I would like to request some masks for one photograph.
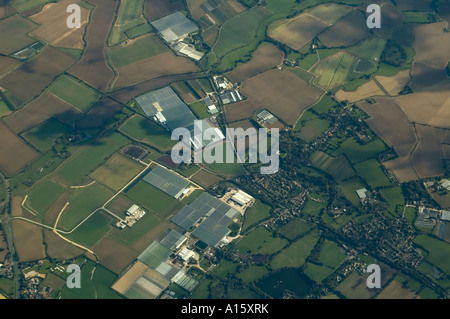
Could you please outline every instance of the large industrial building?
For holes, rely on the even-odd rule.
[[[171,43],[185,37],[191,33],[198,31],[198,27],[184,15],[179,11],[162,18],[152,22],[151,23],[161,36],[166,43]]]
[[[241,190],[237,190],[239,191],[231,197],[231,200],[242,206],[244,206],[250,203],[253,199],[254,198],[250,195],[246,193]]]
[[[157,90],[149,92],[136,98],[138,104],[149,118],[152,118],[172,131],[178,128],[185,128],[189,130],[191,136],[190,141],[194,147],[194,151],[199,151],[203,147],[211,142],[203,139],[203,133],[208,129],[213,129],[220,140],[226,138],[218,128],[214,128],[212,124],[206,120],[198,121],[196,122],[197,119],[189,108],[178,96],[170,86],[168,86]]]
[[[154,118],[162,124],[167,126],[169,130],[172,130],[183,127],[188,128],[192,126],[196,118],[189,108],[177,95],[169,85],[163,88],[149,92],[136,98],[138,104],[149,118]]]
[[[182,177],[176,174],[161,166],[156,166],[143,178],[146,182],[152,185],[176,199],[180,198],[185,192],[189,184],[189,181]]]
[[[203,52],[198,51],[193,47],[180,41],[190,34],[198,31],[198,27],[182,13],[178,11],[151,23],[163,40],[171,46],[173,50],[194,60],[199,61],[204,56]]]
[[[172,222],[186,230],[189,230],[195,226],[203,217],[204,219],[191,234],[209,245],[217,247],[221,242],[230,232],[228,226],[232,223],[234,218],[239,214],[237,210],[231,207],[208,193],[204,192],[192,203],[186,206],[172,218]]]

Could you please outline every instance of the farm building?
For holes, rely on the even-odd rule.
[[[196,61],[199,61],[204,55],[205,54],[188,45],[180,42],[181,43],[176,44],[173,48],[175,51],[188,57]]]
[[[445,180],[441,183],[442,187],[446,188],[449,192],[450,190],[450,181],[446,179],[447,180]]]
[[[439,219],[446,221],[450,221],[450,211],[446,210],[443,210],[441,216],[441,218]]]
[[[143,179],[144,181],[152,185],[176,199],[180,198],[185,191],[188,185],[189,185],[189,181],[178,175],[161,166],[155,166]]]
[[[179,249],[186,241],[187,239],[188,238],[177,231],[172,229],[165,235],[163,237],[160,241],[160,244],[169,249],[172,251]]]
[[[186,275],[186,270],[182,269],[173,277],[172,282],[173,282],[177,284],[181,287],[190,292],[197,286],[198,282],[194,279]]]
[[[218,112],[217,108],[210,98],[211,97],[207,97],[203,99],[203,102],[208,109],[208,112],[213,115],[218,113]]]
[[[187,248],[183,248],[178,255],[181,258],[185,261],[187,261],[191,258],[195,258],[195,257],[197,254],[193,251]]]
[[[212,124],[206,120],[199,121],[194,115],[189,108],[177,95],[170,86],[169,86],[147,93],[136,98],[136,101],[148,117],[153,119],[172,131],[178,128],[185,128],[189,130],[191,138],[190,140],[196,151],[205,146],[207,141],[203,141],[203,134],[207,128],[214,128]],[[221,130],[215,129],[217,134]]]
[[[186,230],[190,229],[198,223],[202,217],[206,217],[204,220],[191,234],[211,246],[217,247],[223,239],[227,236],[230,231],[229,226],[238,213],[238,211],[209,194],[204,192],[192,203],[186,206],[172,218],[172,222]]]
[[[158,32],[165,42],[172,43],[177,41],[185,37],[191,33],[198,31],[198,27],[184,15],[179,11],[162,18],[152,22],[151,23]]]
[[[363,189],[356,190],[356,192],[359,198],[362,200],[366,199],[367,195],[366,196],[367,189],[365,188],[361,188]]]
[[[147,93],[136,98],[138,104],[149,118],[153,117],[162,124],[167,126],[171,131],[177,128],[185,127],[187,128],[193,125],[196,118],[189,108],[177,95],[170,86],[166,86],[166,87],[153,91]]]
[[[257,112],[256,114],[257,120],[268,124],[272,124],[278,120],[278,118],[268,111],[264,109],[262,110]]]
[[[242,206],[243,206],[249,203],[253,200],[253,197],[246,193],[241,190],[238,191],[238,192],[231,197],[231,200]]]

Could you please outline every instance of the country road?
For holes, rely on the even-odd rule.
[[[11,206],[11,191],[9,181],[0,171],[0,178],[2,179],[5,190],[5,203],[3,208],[1,214],[0,220],[4,234],[8,247],[11,257],[10,256],[13,267],[14,279],[15,285],[14,298],[16,299],[19,297],[20,285],[19,277],[20,273],[17,260],[16,253],[13,240],[12,231],[10,223],[11,217],[10,218]]]

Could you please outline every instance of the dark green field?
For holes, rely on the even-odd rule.
[[[92,247],[100,240],[110,231],[113,218],[105,212],[98,212],[93,215],[81,225],[73,232],[69,235],[67,235],[68,238],[80,244],[85,245]]]
[[[65,285],[61,295],[61,299],[121,299],[121,296],[119,295],[110,288],[112,284],[116,281],[117,277],[114,273],[99,265],[94,263],[93,261],[87,261],[81,269],[81,289],[70,289]],[[94,274],[92,272],[95,266]]]
[[[102,96],[102,94],[87,85],[81,81],[65,75],[60,77],[53,83],[49,89],[49,91],[55,95],[78,109],[83,112],[87,112],[95,103],[99,101]]]
[[[257,202],[251,207],[246,210],[244,217],[243,230],[245,230],[254,225],[260,221],[269,217],[270,213],[271,207],[259,201],[255,201]]]
[[[272,254],[281,249],[288,243],[287,240],[280,238],[274,238],[271,233],[262,226],[261,226],[251,232],[243,238],[236,244],[235,248],[244,253],[248,251],[259,254]]]
[[[373,158],[378,154],[386,150],[384,143],[379,139],[377,139],[367,144],[362,145],[357,142],[355,138],[351,138],[344,141],[340,146],[332,155],[336,156],[344,154],[348,157],[351,163],[357,163]]]
[[[359,163],[354,166],[358,174],[373,188],[384,186],[390,186],[391,182],[385,174],[380,165],[376,160],[372,159],[364,162]]]
[[[51,149],[57,139],[68,132],[69,128],[56,120],[56,119],[52,118],[40,125],[22,134],[23,137],[28,141],[36,148],[40,151],[44,153]]]
[[[154,212],[160,216],[164,218],[168,216],[177,212],[177,209],[181,209],[184,205],[179,201],[170,196],[144,181],[140,181],[137,185],[127,192],[127,196],[136,202],[142,205],[146,208]]]
[[[129,120],[121,127],[121,131],[133,138],[137,140],[142,141],[149,144],[154,146],[162,150],[167,149],[175,145],[178,141],[171,140],[171,136],[168,132],[158,125],[151,121],[147,119],[140,116],[135,116]]]
[[[119,68],[120,67],[128,65],[159,54],[167,51],[168,50],[156,35],[152,34],[152,35],[141,37],[131,44],[124,46],[119,46],[114,48],[110,50],[110,57],[115,67]]]
[[[113,196],[113,193],[107,189],[97,184],[91,186],[75,190],[72,196],[69,200],[70,204],[62,215],[58,225],[66,230],[71,230],[80,222],[95,210],[103,205],[107,200]]]
[[[45,216],[48,210],[56,199],[64,192],[64,188],[60,185],[56,184],[49,180],[47,180],[32,190],[29,195],[27,204],[32,207],[36,211],[40,214],[41,217]]]
[[[271,264],[271,268],[275,270],[280,269],[286,267],[299,267],[304,264],[306,259],[309,255],[317,242],[318,238],[317,230],[315,230],[302,237],[285,249],[280,253],[273,258]]]

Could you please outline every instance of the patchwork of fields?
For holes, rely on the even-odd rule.
[[[45,298],[120,298],[131,295],[116,284],[141,271],[132,288],[174,292],[176,297],[249,298],[443,298],[450,287],[448,262],[450,226],[439,211],[430,228],[416,226],[421,221],[417,204],[449,209],[450,193],[445,188],[450,166],[450,34],[448,28],[450,5],[442,3],[437,11],[432,1],[397,1],[382,4],[383,29],[368,30],[364,0],[325,1],[253,0],[122,0],[111,3],[101,0],[80,0],[81,28],[66,29],[68,0],[0,0],[0,172],[0,209],[11,206],[10,229],[0,233],[0,261],[11,257],[46,275],[38,284],[51,288]],[[221,163],[176,164],[171,158],[171,150],[179,141],[173,140],[160,102],[153,102],[154,115],[147,117],[135,98],[169,85],[196,118],[206,120],[217,128],[281,128],[279,172],[270,176],[258,173],[261,164]],[[230,205],[219,221],[211,210],[192,222],[191,230],[180,227],[171,220],[179,211],[191,209],[206,191]],[[159,176],[158,188],[143,178],[157,166],[165,167],[188,186],[175,196],[164,191],[172,183]],[[64,271],[51,269],[57,259],[81,264],[82,290],[67,289]],[[383,268],[382,290],[367,290],[365,268],[376,257]],[[194,231],[221,226],[226,217],[231,221],[219,230],[226,233],[213,250]],[[197,30],[183,35],[184,25],[158,30],[154,22],[174,13],[173,19],[189,20]],[[0,297],[37,297],[32,295],[15,295],[14,284],[28,284],[0,278]],[[135,259],[156,242],[161,250],[153,252],[158,267],[145,266]],[[244,205],[223,195],[239,187],[255,199]],[[412,264],[408,274],[388,266],[398,261]],[[129,209],[139,206],[145,213],[132,224]],[[177,44],[201,53],[199,60],[176,48]],[[237,91],[243,98],[227,104],[225,95]],[[181,246],[192,249],[194,258],[179,257]],[[6,255],[7,241],[13,241],[16,256]],[[387,238],[380,255],[377,231]],[[355,250],[352,242],[367,240],[369,246]],[[277,119],[257,117],[264,108]],[[223,76],[231,82],[219,85],[216,76]],[[391,259],[394,240],[402,240],[395,248],[395,258]],[[381,229],[367,231],[374,220]],[[221,252],[221,244],[228,244],[226,255]]]

